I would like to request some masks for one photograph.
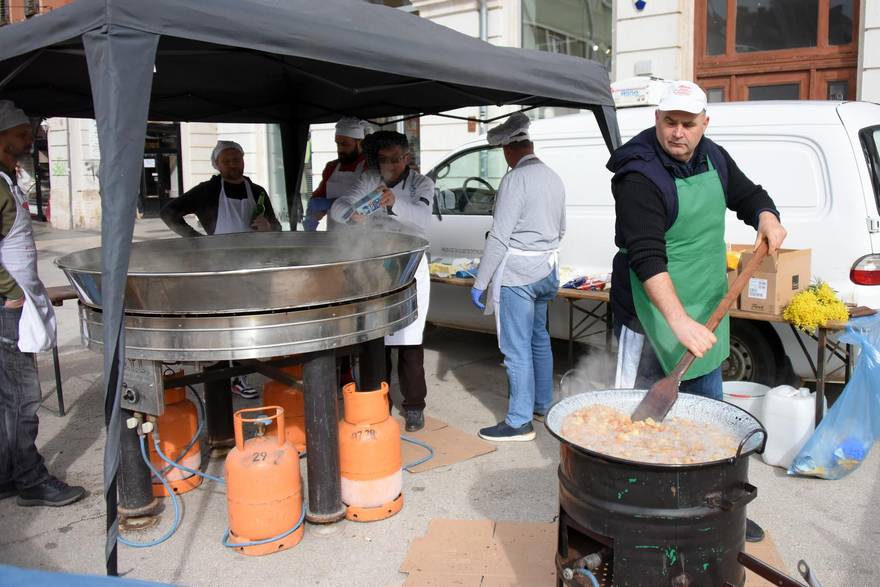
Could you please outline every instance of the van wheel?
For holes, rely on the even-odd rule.
[[[772,386],[776,384],[778,365],[778,356],[773,347],[771,341],[779,345],[778,337],[772,327],[764,328],[750,321],[744,320],[732,319],[730,323],[730,356],[722,365],[723,380],[732,381],[750,381]]]

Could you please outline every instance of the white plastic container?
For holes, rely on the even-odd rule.
[[[725,381],[723,384],[723,397],[724,401],[737,406],[750,413],[761,422],[764,423],[764,404],[767,393],[771,387],[759,383],[744,381]]]
[[[768,433],[766,448],[762,456],[766,464],[787,468],[815,430],[815,394],[804,388],[798,389],[784,385],[769,390],[764,401],[764,417],[762,421]]]

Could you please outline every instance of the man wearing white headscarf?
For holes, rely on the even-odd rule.
[[[31,155],[33,143],[32,127],[29,118],[9,100],[0,100],[0,500],[17,495],[17,504],[24,506],[64,506],[81,499],[86,493],[82,487],[70,486],[50,474],[35,444],[39,423],[37,414],[42,399],[36,364],[35,353],[52,349],[55,343],[56,331],[55,317],[48,294],[37,273],[37,253],[32,230],[27,198],[15,181],[18,161]]]
[[[565,231],[565,191],[560,177],[536,157],[528,130],[530,121],[524,113],[517,112],[488,133],[488,144],[502,147],[506,161],[511,169],[502,180],[498,190],[492,225],[471,295],[473,305],[487,313],[495,313],[497,334],[508,376],[509,404],[505,421],[479,431],[479,436],[490,441],[526,441],[534,439],[533,418],[543,418],[552,400],[553,382],[553,360],[547,324],[547,305],[556,295],[558,288],[558,250]],[[488,288],[489,292],[485,305],[482,300]]]
[[[244,175],[244,150],[237,142],[220,140],[211,154],[212,165],[220,173],[201,183],[166,205],[160,213],[162,219],[174,232],[185,237],[202,235],[185,221],[185,216],[194,213],[208,235],[258,231],[281,231],[281,225],[274,213],[267,191]]]
[[[329,162],[324,168],[320,185],[314,190],[309,202],[303,223],[306,231],[315,231],[320,220],[326,216],[335,199],[348,193],[357,183],[367,166],[362,148],[362,142],[369,129],[369,125],[364,121],[351,117],[342,117],[335,126],[335,140],[338,158]],[[334,223],[328,219],[328,228],[332,228]]]

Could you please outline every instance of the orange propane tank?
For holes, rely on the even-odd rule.
[[[280,406],[284,409],[287,441],[294,445],[299,452],[304,452],[306,448],[306,442],[304,404],[302,382],[292,387],[278,381],[270,380],[263,386],[263,406]],[[280,370],[292,377],[302,381],[302,365],[281,368]]]
[[[367,392],[357,392],[354,382],[343,387],[344,419],[339,426],[341,489],[342,500],[348,507],[346,517],[354,521],[375,521],[389,517],[399,512],[403,505],[402,484],[402,466],[400,428],[396,420],[390,417],[388,399],[388,384],[383,382],[379,390]]]
[[[201,464],[200,442],[198,438],[186,454],[181,454],[198,430],[198,414],[195,406],[186,396],[184,387],[166,389],[164,399],[165,403],[164,414],[158,417],[157,424],[160,449],[165,456],[191,469],[198,470]],[[200,476],[175,468],[170,468],[163,475],[175,493],[182,494],[200,486],[203,480]],[[162,471],[168,466],[155,451],[152,432],[147,439],[150,459],[156,469]],[[152,493],[157,497],[167,496],[168,492],[158,479],[153,478]]]
[[[227,456],[225,464],[229,526],[228,545],[245,554],[257,556],[288,549],[299,543],[303,535],[303,509],[299,457],[297,451],[285,438],[284,408],[277,406],[239,410],[234,415],[234,426],[236,445]],[[244,442],[243,427],[245,423],[258,425],[258,435]],[[242,544],[269,539],[282,534],[297,526],[296,530],[284,537],[264,544],[252,545]],[[275,436],[265,435],[266,427],[274,424]]]

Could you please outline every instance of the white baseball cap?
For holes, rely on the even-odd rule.
[[[664,112],[673,111],[682,111],[694,114],[698,114],[706,110],[707,104],[707,98],[705,92],[696,84],[692,82],[683,80],[679,80],[672,83],[660,100],[657,109]]]

